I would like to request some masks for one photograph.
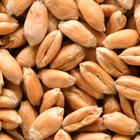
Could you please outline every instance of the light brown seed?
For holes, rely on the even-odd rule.
[[[102,41],[106,38],[106,34],[103,32],[101,32],[97,31],[87,24],[85,21],[81,20],[80,22],[93,34],[93,37],[94,35],[97,40],[97,46],[103,46]]]
[[[84,139],[89,140],[111,140],[111,136],[107,134],[103,133],[81,133],[77,135],[76,135],[73,140],[86,140]]]
[[[9,14],[1,13],[0,14],[0,35],[6,35],[13,32],[17,29],[19,25],[17,20],[13,17],[8,15]]]
[[[87,23],[93,28],[98,31],[101,32],[105,31],[104,19],[104,15],[102,10],[100,6],[95,2],[92,0],[78,0],[76,1],[79,9]]]
[[[3,140],[14,140],[14,139],[5,133],[1,132],[0,133],[0,139]]]
[[[23,96],[22,85],[20,84],[21,85],[16,85],[9,81],[5,81],[5,87],[8,89],[12,90],[14,92],[18,102],[18,105],[21,101]]]
[[[119,103],[115,97],[113,96],[108,96],[105,101],[104,106],[104,114],[109,114],[115,112],[121,112],[121,107],[120,109]]]
[[[118,93],[122,94],[123,96],[131,100],[140,100],[140,78],[133,76],[122,76],[116,80],[115,84],[116,90],[117,88]]]
[[[112,139],[113,140],[131,140],[131,136],[127,136],[118,134],[115,134]]]
[[[2,128],[9,130],[11,130],[17,128],[22,121],[20,117],[16,111],[12,109],[0,109],[0,120],[2,123]]]
[[[29,130],[33,122],[36,118],[37,117],[37,113],[32,106],[28,101],[22,101],[20,107],[19,111],[18,112],[22,120],[22,123],[20,125],[21,128],[24,136],[27,140],[29,136]]]
[[[18,97],[15,92],[9,89],[3,88],[2,91],[0,98],[0,108],[13,108],[17,107],[20,101],[19,101]]]
[[[96,57],[98,62],[104,70],[112,76],[117,78],[124,75],[129,75],[130,73],[130,71],[126,64],[118,57],[117,53],[116,53],[113,51],[107,48],[102,47],[98,47],[96,50]]]
[[[136,46],[134,47],[128,48],[123,51],[119,56],[120,60],[121,59],[126,63],[130,65],[134,65],[139,66],[140,64],[140,46]]]
[[[134,8],[134,17],[136,25],[137,30],[140,34],[140,24],[139,26],[140,22],[140,4],[139,0],[136,0]]]
[[[22,46],[27,42],[24,36],[23,28],[21,25],[19,28],[10,34],[9,34],[5,36],[1,39],[0,40],[0,45],[1,47],[10,49],[17,48]]]
[[[95,122],[94,122],[91,124],[87,126],[83,127],[78,130],[78,132],[103,132],[108,129],[104,126],[103,122],[103,118],[100,117],[96,119]]]
[[[64,21],[60,22],[58,26],[61,31],[69,38],[75,42],[85,47],[95,47],[97,42],[96,38],[95,38],[87,28],[78,21],[76,20],[70,20],[68,21]]]
[[[49,90],[45,93],[44,93],[42,101],[40,108],[40,113],[41,113],[50,108],[54,106],[58,106],[64,108],[64,105],[65,101],[63,93],[62,93],[60,88],[55,88],[50,90]]]
[[[129,10],[133,7],[134,1],[135,0],[117,0],[118,2],[124,9]]]
[[[90,61],[87,61],[80,63],[80,72],[85,81],[94,89],[98,91],[97,92],[101,93],[110,94],[114,94],[116,93],[115,84],[114,86],[114,81],[111,76],[104,71],[97,63]]]
[[[47,138],[56,132],[61,126],[63,118],[64,110],[63,108],[58,107],[54,107],[52,108],[51,108],[45,111],[38,116],[34,121],[29,131],[29,140],[41,140]]]
[[[102,108],[100,108],[96,106],[86,106],[88,107],[84,107],[77,110],[67,115],[64,119],[62,125],[63,129],[68,132],[72,132],[76,131],[81,128],[88,125],[92,124],[101,114],[102,112]]]
[[[44,0],[44,2],[47,7],[55,17],[61,20],[77,19],[78,19],[79,13],[76,3],[75,4],[74,0],[69,0],[65,1],[61,0]]]
[[[126,24],[127,20],[126,16],[124,14],[123,15],[121,11],[117,11],[115,12],[111,15],[109,20],[107,24],[106,31],[107,34],[110,34],[118,31],[124,28]]]
[[[66,71],[70,70],[75,67],[84,59],[85,55],[84,48],[81,46],[77,44],[69,44],[71,45],[67,45],[63,47],[62,47],[54,59],[50,66],[52,69],[56,69],[64,71]]]
[[[38,75],[39,75],[39,77],[42,81],[44,84],[45,85],[50,88],[66,88],[71,86],[75,84],[76,79],[66,72],[61,71],[57,70],[47,69],[43,69],[45,70],[41,70]]]
[[[54,58],[58,52],[61,46],[62,42],[62,32],[61,34],[60,30],[56,30],[54,31],[53,31],[46,36],[40,45],[36,56],[36,64],[38,68],[40,68],[44,67],[50,63]]]
[[[110,49],[123,49],[128,48],[134,46],[138,43],[139,39],[139,35],[137,31],[132,29],[123,29],[125,30],[121,30],[117,32],[111,34],[107,36],[103,42],[104,46]],[[122,42],[124,43],[119,43]]]
[[[24,85],[28,100],[30,101],[33,106],[35,106],[39,105],[43,96],[43,91],[41,83],[38,78],[35,72],[30,68],[23,68],[23,79]]]
[[[71,74],[75,79],[76,77],[76,84],[79,88],[83,90],[93,97],[97,99],[103,99],[104,95],[103,94],[96,91],[96,89],[93,89],[83,78],[79,71],[75,69],[73,69],[72,71],[71,69]]]
[[[48,27],[48,15],[47,10],[43,2],[41,1],[34,1],[32,5],[29,10],[25,20],[24,27],[24,33],[25,37],[27,40],[30,46],[33,46],[37,45],[42,41],[46,34]]]
[[[80,108],[88,106],[92,106],[96,105],[96,103],[92,97],[82,90],[74,86],[71,87],[63,90],[65,98],[67,102],[71,107],[72,109],[76,110]]]
[[[122,110],[124,114],[133,119],[136,119],[134,112],[133,107],[130,101],[122,95],[120,94],[119,93],[120,105]]]
[[[17,62],[11,54],[5,49],[0,49],[0,59],[1,63],[0,64],[0,68],[2,73],[5,77],[7,79],[17,85],[19,85],[21,83],[22,79],[22,72],[21,68]]]
[[[14,15],[18,16],[22,14],[33,2],[33,0],[27,0],[29,1],[23,0],[21,0],[20,3],[18,1],[14,0],[7,0],[6,7],[7,11],[9,15]]]
[[[35,66],[35,60],[36,56],[39,46],[38,45],[36,46],[28,46],[22,49],[16,57],[17,62],[18,62],[21,67],[31,67]]]
[[[48,33],[49,33],[55,30],[59,30],[58,29],[59,20],[50,12],[48,12]]]
[[[62,129],[58,129],[60,130],[54,135],[54,140],[72,140],[72,139],[68,133]]]
[[[140,101],[135,101],[134,106],[134,113],[135,111],[136,118],[140,125]]]
[[[105,126],[109,129],[117,133],[124,135],[134,135],[138,130],[139,132],[139,125],[136,120],[130,118],[123,114],[119,112],[114,112],[114,113],[103,115],[104,123]]]
[[[105,17],[109,17],[116,11],[122,11],[120,12],[125,13],[125,11],[122,7],[118,5],[112,4],[108,3],[110,4],[100,4],[100,6],[102,9],[104,13]]]

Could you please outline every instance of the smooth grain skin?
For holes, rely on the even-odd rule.
[[[134,10],[134,16],[136,27],[139,33],[140,33],[140,4],[139,0],[136,0]]]
[[[111,136],[107,134],[103,133],[81,133],[77,135],[72,139],[75,140],[111,140]]]
[[[83,20],[80,20],[81,23],[93,34],[93,37],[94,35],[97,40],[97,46],[103,46],[102,41],[106,38],[106,34],[104,32],[100,32],[94,29]],[[92,47],[92,49],[93,49],[93,48]]]
[[[128,48],[123,51],[119,56],[120,60],[121,59],[126,63],[130,65],[131,65],[139,66],[140,64],[140,46],[133,46],[135,47]]]
[[[2,73],[5,77],[7,79],[13,83],[17,85],[19,85],[21,83],[22,79],[22,70],[21,68],[13,56],[5,49],[0,49],[0,63],[1,61],[0,66],[0,68]]]
[[[124,9],[129,10],[133,7],[134,1],[135,0],[117,0],[121,7],[122,6]]]
[[[49,19],[48,24],[48,33],[49,33],[55,30],[59,30],[58,29],[59,20],[50,12],[48,12],[48,21]]]
[[[114,112],[114,113],[103,115],[103,118],[105,127],[109,128],[108,129],[120,134],[125,135],[133,135],[137,132],[139,131],[139,125],[137,121],[128,117],[125,115],[119,112]]]
[[[35,60],[36,56],[39,46],[28,46],[24,48],[18,53],[18,55],[16,57],[17,62],[18,62],[21,67],[27,67],[28,68],[29,67],[30,68],[34,66],[35,64]]]
[[[60,49],[62,42],[62,34],[60,30],[57,30],[53,31],[47,35],[41,43],[37,52],[36,58],[35,62],[36,60],[36,64],[38,68],[40,68],[44,67],[50,63],[55,57]]]
[[[62,93],[60,88],[53,88],[55,89],[48,90],[48,91],[44,93],[41,105],[40,106],[40,113],[41,113],[50,108],[54,106],[58,106],[64,108],[65,100],[63,93]]]
[[[75,84],[76,79],[72,76],[66,72],[61,71],[57,70],[49,69],[43,69],[45,70],[41,70],[38,74],[39,78],[41,79],[44,84],[45,85],[50,88],[66,88],[71,86]]]
[[[86,61],[81,63],[80,64],[80,72],[84,80],[94,89],[98,92],[100,93],[109,94],[114,94],[116,93],[115,84],[114,86],[114,81],[111,76],[102,69],[97,63],[90,61]]]
[[[20,116],[22,120],[22,123],[20,125],[22,131],[25,138],[28,139],[29,135],[29,130],[32,124],[36,118],[38,114],[37,113],[34,109],[32,105],[26,100],[27,101],[22,101],[19,109],[18,113]]]
[[[56,132],[61,126],[63,118],[64,110],[63,108],[58,107],[54,107],[52,108],[51,108],[45,111],[38,116],[34,121],[29,131],[29,140],[41,140],[47,138]]]
[[[4,48],[13,49],[14,48],[18,48],[22,46],[27,42],[24,36],[23,26],[22,28],[22,26],[18,26],[20,27],[13,32],[12,33],[5,36],[1,39],[0,40],[0,46]]]
[[[132,103],[130,102],[131,101],[126,98],[121,94],[119,94],[120,104],[120,106],[124,114],[133,119],[136,119],[133,107]]]
[[[127,136],[118,134],[115,134],[112,139],[113,140],[131,140],[131,136]]]
[[[18,16],[22,14],[33,2],[33,0],[27,0],[29,1],[23,0],[21,0],[20,3],[18,1],[14,0],[8,0],[6,4],[6,8],[9,15],[13,15]]]
[[[117,11],[122,11],[120,12],[124,13],[127,11],[125,10],[119,5],[112,4],[110,3],[106,4],[102,3],[104,4],[100,4],[100,6],[102,9],[105,17],[110,17],[113,13]]]
[[[117,32],[111,34],[107,36],[103,42],[104,46],[108,48],[109,49],[124,49],[132,47],[136,45],[139,41],[139,35],[137,31],[133,29],[125,29],[121,30]],[[124,43],[119,43],[122,42]]]
[[[124,28],[127,22],[127,19],[125,15],[120,11],[117,11],[115,12],[111,15],[109,20],[107,24],[106,31],[107,34],[110,34],[118,31]]]
[[[65,131],[63,129],[59,129],[59,130],[54,136],[54,140],[72,140],[71,136]]]
[[[78,19],[79,15],[79,12],[76,4],[74,0],[69,0],[65,1],[61,0],[44,0],[44,2],[47,7],[55,17],[61,20],[67,20],[74,19]]]
[[[96,105],[96,103],[94,99],[95,98],[93,98],[85,92],[82,90],[74,86],[71,87],[66,89],[63,89],[63,91],[65,98],[67,102],[71,107],[72,109],[76,110],[80,108],[88,106],[92,106]]]
[[[96,39],[87,28],[78,21],[76,20],[71,20],[67,21],[61,21],[58,26],[61,31],[69,38],[73,41],[85,47],[95,47],[97,43],[97,40]]]
[[[136,118],[140,125],[140,101],[135,101],[134,106],[134,110]]]
[[[25,91],[27,95],[28,100],[30,101],[33,106],[35,106],[39,105],[43,96],[43,91],[41,83],[38,77],[34,71],[30,68],[23,68],[23,79]]]
[[[9,89],[3,88],[1,93],[0,100],[0,108],[13,108],[17,107],[20,101],[18,97],[18,94],[17,96],[15,91],[14,93],[14,91]]]
[[[97,48],[96,49],[96,58],[101,67],[109,74],[114,77],[119,78],[121,76],[126,75],[130,75],[130,71],[127,65],[118,57],[117,53],[114,52],[114,51],[104,47],[99,47]]]
[[[62,125],[63,129],[68,132],[72,132],[76,131],[81,128],[88,125],[92,124],[102,113],[102,108],[100,108],[96,106],[86,106],[88,107],[84,107],[77,110],[67,115],[64,119]]]
[[[0,120],[2,124],[2,128],[4,129],[11,130],[15,129],[20,125],[22,121],[21,118],[17,112],[13,109],[1,109],[0,112]]]
[[[129,99],[134,101],[136,100],[140,100],[140,78],[133,76],[122,76],[118,78],[115,82],[115,86],[119,94],[121,94],[125,97]]]
[[[76,85],[81,89],[88,93],[88,94],[96,99],[103,99],[104,98],[104,94],[97,92],[95,88],[94,90],[84,79],[80,73],[81,72],[76,69],[72,69],[74,70],[71,70],[71,74],[75,79],[76,77]]]
[[[30,8],[25,20],[24,27],[24,33],[25,37],[28,42],[30,46],[34,46],[40,44],[38,43],[42,43],[41,42],[45,36],[48,28],[48,14],[47,9],[42,1],[34,1]],[[39,9],[41,10],[38,10]]]
[[[103,110],[104,114],[109,114],[115,112],[121,112],[121,109],[119,103],[115,97],[113,96],[109,96],[105,99],[104,108],[104,112]]]
[[[13,17],[8,15],[9,14],[4,13],[0,13],[0,35],[5,35],[9,34],[13,32],[18,28],[19,24],[17,20]]]
[[[71,45],[67,45],[63,47],[62,47],[54,59],[50,66],[52,69],[56,69],[64,71],[66,71],[70,70],[75,67],[84,59],[85,55],[85,49],[81,46],[77,44],[69,44]]]
[[[79,129],[78,132],[84,132],[82,133],[87,132],[103,132],[107,130],[108,129],[104,126],[103,119],[104,118],[100,117],[96,119],[95,122],[94,122],[91,124],[86,126]]]
[[[105,30],[104,20],[104,16],[103,12],[101,8],[97,3],[92,0],[76,0],[78,7],[84,18],[89,25],[96,30],[100,32],[104,32]]]

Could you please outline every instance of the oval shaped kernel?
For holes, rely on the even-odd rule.
[[[75,42],[85,47],[95,47],[97,42],[96,38],[95,38],[87,28],[78,21],[76,20],[70,20],[68,21],[64,21],[60,22],[58,26],[61,31],[68,37]]]
[[[62,34],[60,30],[57,30],[53,31],[46,36],[40,45],[36,56],[36,63],[38,68],[40,68],[44,67],[50,63],[54,58],[58,52],[61,46],[62,40]]]
[[[114,112],[114,113],[103,115],[103,118],[105,127],[106,127],[111,130],[117,133],[124,135],[134,135],[138,130],[139,132],[139,125],[137,121],[128,117],[122,113],[118,112]]]
[[[61,126],[63,118],[64,110],[63,108],[58,107],[55,107],[51,108],[45,111],[38,116],[34,121],[29,131],[29,137],[31,140],[35,139],[37,140],[41,140],[47,138],[55,133]]]
[[[61,48],[57,55],[54,59],[50,66],[53,69],[58,69],[63,71],[67,71],[70,70],[75,67],[84,59],[85,55],[84,48],[81,48],[83,47],[77,44],[69,44],[71,45],[67,45]]]
[[[77,110],[67,115],[64,119],[62,125],[63,129],[67,131],[68,132],[72,132],[76,131],[81,128],[85,126],[89,125],[95,121],[101,114],[102,112],[102,108],[100,108],[96,106],[86,106],[88,107],[84,107]]]
[[[100,32],[106,31],[105,30],[104,19],[104,15],[102,10],[101,8],[95,1],[91,0],[77,0],[77,3],[78,7],[82,14],[84,18],[90,26]]]
[[[41,70],[38,75],[39,75],[39,77],[42,81],[44,84],[45,85],[50,88],[66,88],[71,86],[75,84],[76,79],[66,72],[61,71],[57,70],[49,69],[43,69],[45,70]]]
[[[61,20],[77,19],[78,19],[79,15],[79,12],[76,4],[74,0],[69,0],[65,1],[61,0],[44,0],[44,2],[47,7],[55,17]]]
[[[121,30],[117,32],[111,34],[107,36],[103,42],[104,46],[110,49],[123,49],[131,47],[136,45],[139,41],[139,35],[137,31],[133,29],[124,29],[122,30]],[[124,43],[119,43],[122,42]]]

